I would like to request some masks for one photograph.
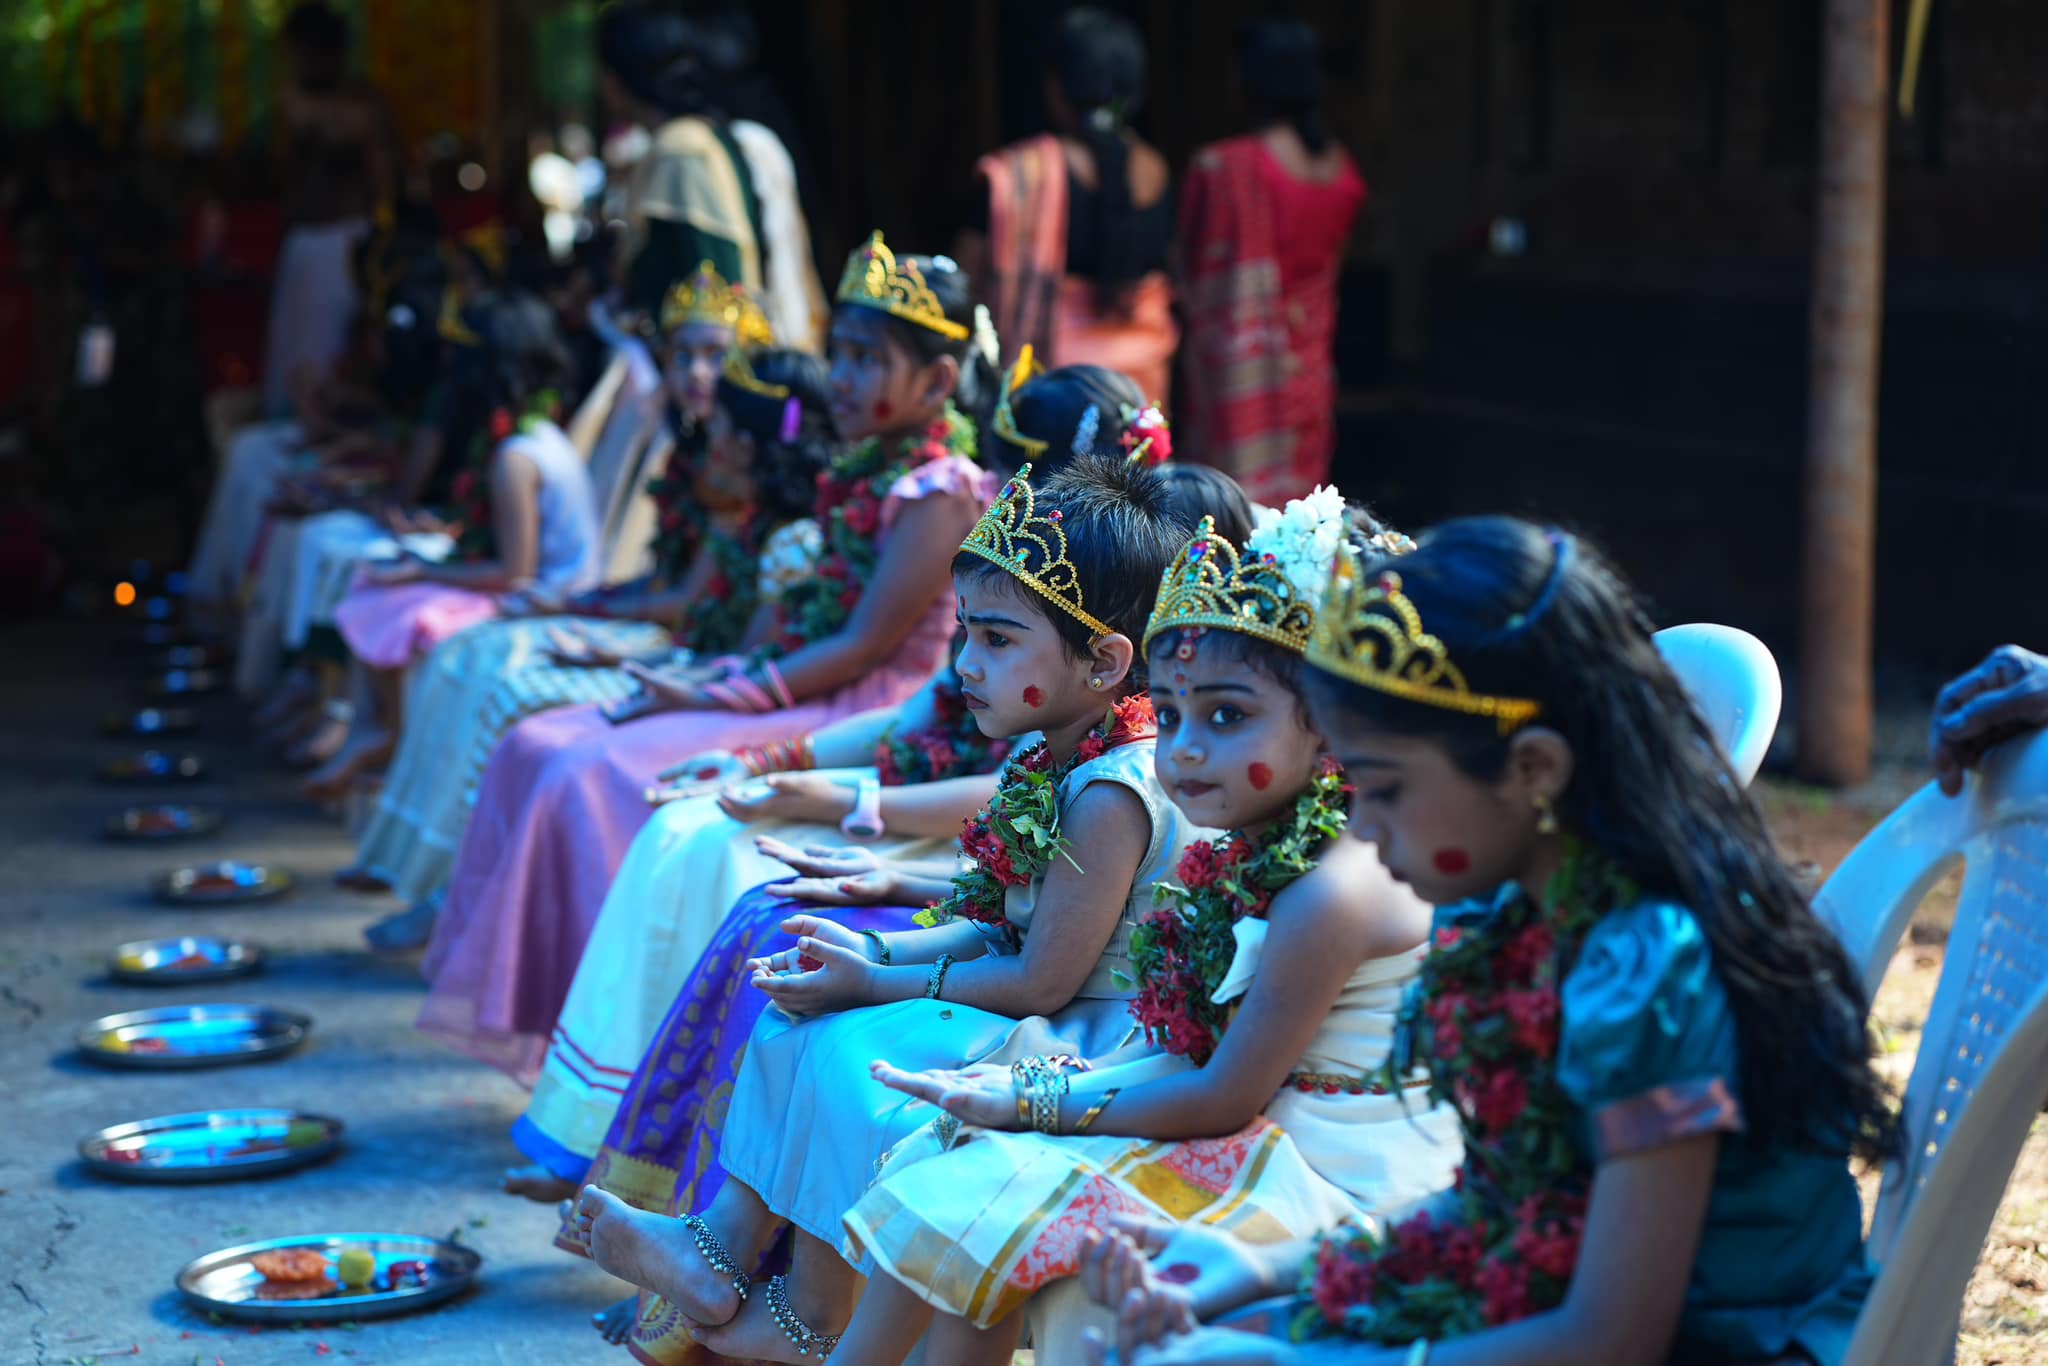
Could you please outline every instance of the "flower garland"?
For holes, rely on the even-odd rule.
[[[1240,918],[1265,919],[1274,896],[1315,867],[1322,849],[1346,829],[1351,790],[1340,767],[1327,758],[1318,774],[1299,795],[1290,814],[1254,840],[1239,832],[1188,846],[1177,867],[1178,884],[1161,881],[1154,890],[1155,909],[1133,932],[1130,943],[1131,977],[1140,987],[1129,1008],[1149,1039],[1169,1053],[1206,1064],[1238,1005],[1213,1000],[1234,962],[1237,942],[1232,928]]]
[[[729,525],[714,523],[707,530],[701,548],[712,557],[713,571],[690,607],[676,635],[677,644],[699,656],[715,656],[737,647],[752,619],[758,600],[758,562],[761,543],[765,539],[762,518],[750,506]]]
[[[451,491],[458,528],[455,558],[468,562],[492,559],[496,551],[495,526],[489,494],[491,462],[499,446],[516,434],[530,434],[542,424],[555,422],[560,410],[559,395],[552,389],[539,391],[530,397],[516,420],[507,407],[493,409],[484,427],[472,439],[466,467],[452,480]]]
[[[950,676],[936,685],[932,697],[937,719],[930,726],[902,733],[891,727],[878,744],[874,760],[883,786],[906,786],[991,771],[1002,763],[1011,748],[1007,740],[992,740],[983,733],[966,707],[956,678]]]
[[[1078,766],[1119,747],[1157,737],[1157,725],[1149,697],[1132,696],[1112,704],[1099,724],[1087,733],[1068,762],[1055,768],[1044,741],[1010,760],[986,809],[964,822],[961,843],[976,866],[955,876],[950,894],[913,917],[920,926],[931,927],[962,918],[996,926],[1006,925],[1005,906],[1007,889],[1028,885],[1044,874],[1055,855],[1065,856],[1066,842],[1059,832],[1058,784]]]
[[[847,622],[872,576],[879,558],[878,536],[883,502],[894,484],[913,471],[951,455],[975,457],[974,425],[948,402],[940,416],[919,433],[904,440],[892,458],[878,438],[871,438],[836,458],[820,476],[814,514],[824,538],[825,548],[813,575],[787,588],[779,601],[777,631],[768,653],[785,654],[836,633]]]
[[[1586,934],[1600,917],[1637,899],[1636,889],[1604,856],[1573,842],[1541,901],[1510,885],[1489,905],[1463,907],[1441,925],[1402,1012],[1397,1042],[1381,1080],[1397,1086],[1412,1056],[1427,1056],[1430,1099],[1455,1106],[1466,1147],[1448,1210],[1418,1212],[1378,1235],[1351,1228],[1326,1236],[1304,1268],[1295,1336],[1302,1339],[1333,1325],[1352,1337],[1390,1344],[1457,1337],[1524,1318],[1562,1303],[1577,1259],[1593,1169],[1575,1138],[1581,1117],[1557,1081],[1561,981]]]
[[[707,531],[706,518],[692,490],[692,467],[704,452],[701,429],[685,431],[679,414],[672,406],[667,417],[674,439],[660,475],[648,481],[647,492],[656,512],[656,529],[651,546],[656,576],[667,582],[679,582],[693,560]]]

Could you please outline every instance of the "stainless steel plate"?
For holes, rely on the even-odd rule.
[[[116,980],[147,985],[181,985],[229,979],[260,972],[265,958],[261,949],[252,944],[204,936],[183,937],[135,941],[118,946],[109,960],[109,975]]]
[[[185,781],[197,779],[204,774],[204,763],[195,755],[149,750],[108,761],[99,768],[101,780],[112,782],[139,783]]]
[[[177,804],[160,804],[151,806],[127,808],[108,819],[104,832],[109,838],[130,841],[172,840],[209,834],[221,827],[222,815],[216,810]]]
[[[197,730],[199,723],[197,713],[189,708],[145,708],[134,712],[113,712],[104,717],[103,732],[113,736],[151,737],[189,734]]]
[[[413,1312],[445,1301],[468,1290],[481,1275],[482,1257],[471,1248],[444,1240],[395,1234],[345,1233],[280,1238],[238,1246],[207,1254],[187,1264],[176,1277],[177,1288],[196,1309],[225,1317],[262,1322],[361,1321]],[[266,1281],[251,1259],[281,1249],[312,1249],[327,1258],[327,1291],[308,1298],[264,1298],[283,1293]],[[360,1248],[375,1258],[376,1270],[369,1287],[359,1290],[342,1287],[337,1280],[339,1255],[348,1248]],[[411,1263],[423,1267],[423,1283],[406,1282],[391,1290],[392,1267]]]
[[[226,860],[173,870],[156,878],[151,886],[158,899],[175,904],[217,904],[269,899],[287,892],[294,883],[289,871],[270,866]]]
[[[164,672],[149,681],[146,692],[152,697],[192,696],[217,691],[225,685],[225,674],[207,669],[172,669]]]
[[[244,1109],[171,1115],[111,1126],[98,1131],[79,1142],[79,1155],[93,1172],[117,1179],[151,1182],[199,1182],[268,1174],[319,1162],[339,1151],[344,1125],[337,1119],[282,1109]]]
[[[313,1022],[304,1014],[271,1007],[242,1004],[199,1004],[139,1010],[106,1016],[81,1028],[76,1043],[87,1058],[107,1066],[152,1069],[205,1067],[264,1059],[290,1052],[305,1041]]]

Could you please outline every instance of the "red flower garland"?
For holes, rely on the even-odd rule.
[[[1112,704],[1102,721],[1082,738],[1072,758],[1055,770],[1048,747],[1042,742],[1009,761],[989,806],[963,824],[962,847],[976,866],[955,876],[951,893],[916,916],[917,923],[928,927],[960,918],[1004,926],[1007,889],[1027,885],[1042,875],[1056,854],[1064,855],[1066,840],[1059,834],[1058,783],[1080,765],[1124,745],[1157,738],[1157,725],[1149,697],[1132,696]]]
[[[1414,1214],[1379,1235],[1348,1229],[1323,1239],[1303,1272],[1304,1305],[1293,1326],[1299,1338],[1333,1325],[1353,1337],[1389,1344],[1457,1337],[1518,1320],[1563,1303],[1576,1263],[1593,1172],[1575,1137],[1579,1116],[1556,1076],[1563,966],[1600,916],[1636,900],[1636,890],[1604,857],[1574,844],[1541,902],[1518,890],[1437,930],[1415,992],[1403,1010],[1399,1039],[1382,1080],[1397,1086],[1404,1042],[1419,1042],[1429,1064],[1429,1097],[1455,1106],[1466,1146],[1450,1206]]]
[[[1010,748],[1008,741],[991,740],[982,732],[966,706],[955,675],[948,669],[946,678],[932,690],[936,720],[928,727],[906,732],[889,731],[876,746],[876,765],[883,786],[905,786],[990,771],[1002,763]]]

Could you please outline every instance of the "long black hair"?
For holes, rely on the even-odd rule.
[[[552,392],[556,411],[572,396],[567,392],[575,371],[552,309],[535,295],[499,285],[474,298],[461,311],[461,320],[476,342],[448,348],[446,403],[442,421],[447,452],[464,452],[477,431],[486,428],[493,412],[503,410],[516,419]]]
[[[1320,40],[1315,28],[1302,20],[1283,18],[1255,18],[1240,23],[1237,34],[1238,67],[1243,89],[1254,118],[1261,122],[1282,121],[1291,125],[1311,155],[1323,152],[1330,140],[1321,117],[1322,83]]]
[[[1648,894],[1673,898],[1690,908],[1711,945],[1715,968],[1733,1008],[1740,1054],[1740,1086],[1749,1139],[1885,1157],[1898,1147],[1897,1121],[1870,1064],[1865,999],[1854,967],[1781,861],[1760,812],[1730,770],[1718,743],[1652,640],[1652,627],[1639,598],[1597,551],[1579,540],[1509,517],[1456,519],[1432,530],[1408,556],[1366,564],[1365,574],[1398,571],[1403,591],[1474,692],[1534,700],[1542,709],[1537,723],[1565,737],[1577,763],[1556,808],[1561,822],[1607,856]],[[1482,782],[1499,778],[1508,763],[1510,744],[1492,721],[1397,698],[1311,667],[1308,682],[1318,706],[1374,727],[1439,743],[1461,771]]]
[[[987,428],[1000,394],[1001,376],[977,343],[977,300],[969,278],[950,257],[900,254],[896,256],[899,270],[913,263],[939,302],[947,319],[968,330],[966,339],[954,340],[922,325],[882,313],[887,333],[921,365],[951,355],[959,364],[960,376],[951,399],[956,408],[974,422],[980,446],[992,440]]]
[[[1094,255],[1098,292],[1109,297],[1141,276],[1146,268],[1140,234],[1130,231],[1134,209],[1129,186],[1126,122],[1142,103],[1146,91],[1148,59],[1142,35],[1130,20],[1089,5],[1069,10],[1060,20],[1052,41],[1051,73],[1076,117],[1075,135],[1088,147],[1095,163],[1099,209],[1095,217]]]
[[[791,348],[761,348],[748,355],[754,376],[764,384],[784,386],[791,392],[785,400],[754,392],[721,375],[715,397],[737,430],[747,433],[755,444],[754,472],[757,504],[768,525],[777,525],[808,514],[816,503],[818,475],[827,467],[838,446],[829,414],[830,375],[823,359],[813,354]],[[784,440],[790,399],[799,405],[792,439]]]

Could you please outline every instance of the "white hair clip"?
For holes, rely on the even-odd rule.
[[[1085,410],[1077,426],[1071,447],[1072,454],[1084,456],[1093,452],[1099,428],[1101,414],[1099,406],[1091,403]]]
[[[991,367],[1000,367],[1000,342],[994,326],[991,314],[984,304],[976,304],[974,312],[974,346],[984,357]]]

